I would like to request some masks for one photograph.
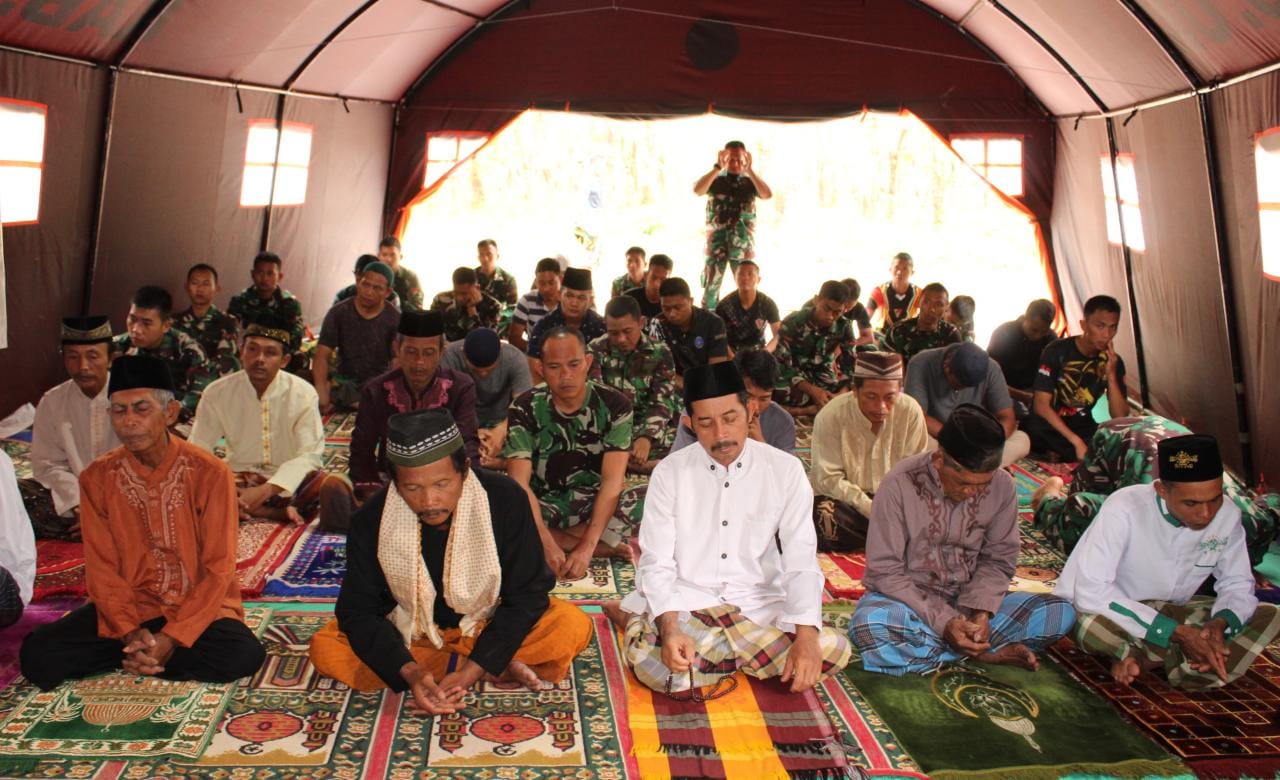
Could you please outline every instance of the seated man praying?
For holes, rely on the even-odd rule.
[[[937,435],[940,448],[903,459],[884,478],[874,499],[867,543],[866,594],[859,602],[848,634],[861,652],[864,670],[894,675],[933,672],[939,665],[971,658],[987,663],[1016,665],[1032,670],[1039,668],[1036,654],[1069,632],[1076,615],[1067,599],[1045,594],[1009,593],[1020,547],[1014,480],[999,465],[1004,443],[1003,427],[989,412],[970,403],[956,408]]]
[[[362,692],[386,687],[411,693],[410,708],[420,715],[442,715],[460,710],[466,691],[482,679],[517,682],[535,691],[564,679],[575,656],[585,648],[593,631],[590,619],[575,606],[547,595],[556,582],[546,564],[526,495],[519,485],[502,474],[472,468],[459,430],[447,410],[423,410],[394,415],[389,421],[387,453],[395,474],[392,482],[358,510],[348,541],[346,572],[335,607],[335,618],[311,638],[310,657],[318,671]]]
[[[885,330],[880,340],[880,349],[901,354],[908,366],[915,355],[925,350],[962,342],[960,331],[944,318],[949,306],[949,293],[944,285],[934,282],[922,288],[918,315],[897,322],[891,327]]]
[[[606,613],[626,631],[625,657],[639,680],[650,689],[676,691],[717,685],[723,676],[739,670],[759,679],[777,677],[794,692],[806,690],[847,665],[852,651],[844,635],[821,624],[823,577],[816,558],[816,542],[810,517],[812,496],[800,461],[791,454],[750,439],[746,432],[749,418],[745,386],[733,362],[692,368],[686,373],[685,400],[699,443],[669,455],[653,471],[640,532],[641,557],[637,566],[635,590],[620,603],[606,604]]]
[[[188,270],[185,290],[191,304],[189,308],[173,316],[173,328],[187,334],[199,343],[211,365],[216,377],[226,376],[240,369],[237,344],[241,325],[236,318],[214,306],[213,301],[219,289],[217,269],[205,263],[198,263]]]
[[[22,675],[42,690],[50,690],[65,680],[86,677],[119,668],[130,674],[206,682],[230,682],[254,673],[266,659],[262,645],[245,623],[236,571],[238,515],[234,478],[227,466],[211,454],[169,433],[180,411],[165,362],[144,354],[116,359],[108,388],[112,426],[123,445],[96,460],[81,475],[81,520],[89,602],[56,621],[36,629],[23,642],[20,655]]]
[[[463,266],[454,270],[452,277],[452,303],[442,311],[445,329],[444,337],[447,342],[457,341],[465,338],[468,333],[478,328],[497,328],[503,311],[503,303],[483,291],[478,274],[473,268]]]
[[[480,466],[500,470],[505,468],[505,462],[499,457],[506,438],[508,409],[513,400],[532,387],[526,356],[514,346],[500,340],[498,333],[491,329],[481,328],[468,333],[465,339],[448,345],[441,363],[442,367],[468,375],[475,384]]]
[[[662,315],[650,324],[649,331],[651,336],[666,343],[674,358],[677,386],[682,387],[682,374],[691,367],[726,361],[730,358],[724,323],[710,310],[694,306],[690,290],[685,280],[677,277],[664,279],[660,287]]]
[[[282,370],[289,364],[292,340],[287,324],[265,311],[247,326],[240,357],[243,369],[210,384],[201,399],[189,441],[210,452],[225,437],[227,462],[235,475],[241,519],[287,520],[299,524],[313,520],[319,509],[320,488],[326,473],[321,472],[325,438],[315,389],[303,379]]]
[[[175,393],[180,405],[178,423],[187,424],[194,415],[202,390],[217,376],[202,347],[190,336],[172,327],[172,298],[165,289],[154,286],[145,286],[138,289],[133,297],[126,321],[127,332],[116,337],[112,343],[113,361],[120,356],[142,354],[158,358],[165,363],[175,387]]]
[[[32,599],[37,559],[36,540],[19,492],[14,466],[7,453],[0,449],[0,630],[15,623],[22,617],[25,607]]]
[[[902,393],[902,357],[893,352],[858,352],[854,368],[852,393],[839,396],[815,416],[812,440],[812,464],[808,475],[815,495],[813,514],[819,550],[847,552],[865,550],[874,496],[886,474],[903,458],[926,451],[929,442],[924,415],[915,399]]]
[[[741,374],[746,389],[748,414],[748,436],[756,441],[766,444],[788,453],[794,452],[796,443],[796,427],[794,418],[773,400],[773,388],[777,383],[779,375],[778,363],[773,354],[763,349],[748,348],[736,353],[732,359]],[[681,414],[671,453],[696,443],[697,439],[692,422],[687,414]]]
[[[357,285],[356,295],[333,305],[325,316],[312,363],[314,383],[321,412],[327,414],[338,408],[349,409],[358,406],[362,386],[371,379],[388,370],[393,360],[393,343],[400,319],[400,311],[386,300],[394,277],[392,269],[380,261],[368,264]],[[336,351],[336,372],[331,373],[330,360]]]
[[[1052,328],[1057,313],[1056,307],[1050,300],[1038,299],[1031,302],[1024,313],[1015,320],[1004,323],[993,331],[987,349],[989,356],[1000,365],[1016,409],[1019,419],[1026,418],[1033,401],[1033,387],[1043,349],[1057,338]]]
[[[591,269],[567,268],[564,272],[559,304],[532,327],[527,348],[530,370],[535,382],[541,382],[543,378],[541,359],[543,334],[555,328],[571,327],[579,331],[588,342],[606,334],[605,320],[593,309],[594,295]]]
[[[784,407],[796,414],[812,414],[824,407],[839,394],[848,391],[850,377],[843,375],[839,367],[843,356],[852,354],[855,349],[855,339],[850,321],[840,319],[850,292],[841,282],[830,280],[822,285],[817,295],[797,311],[790,314],[783,320],[776,354],[782,370],[781,387],[775,396]]]
[[[1126,686],[1145,673],[1162,668],[1170,684],[1189,690],[1220,687],[1237,680],[1280,632],[1280,608],[1258,602],[1238,507],[1224,499],[1222,463],[1216,439],[1206,435],[1188,435],[1163,439],[1157,444],[1160,477],[1155,482],[1124,487],[1109,496],[1069,557],[1055,588],[1055,594],[1070,599],[1080,615],[1072,636],[1083,651],[1111,658],[1113,679]],[[1197,596],[1211,574],[1215,596]]]
[[[551,572],[566,581],[584,577],[592,556],[632,557],[629,541],[640,518],[644,487],[623,491],[623,482],[632,440],[633,421],[632,406],[623,393],[588,379],[592,358],[579,331],[561,326],[543,334],[543,363],[546,381],[521,395],[509,408],[507,440],[503,452],[508,474],[525,488]]]

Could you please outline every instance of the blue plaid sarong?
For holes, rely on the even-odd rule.
[[[868,592],[858,603],[848,633],[851,640],[861,653],[863,668],[868,671],[900,676],[910,673],[928,673],[944,663],[959,661],[966,656],[953,648],[907,605],[876,592]],[[994,651],[1007,644],[1022,643],[1037,653],[1072,630],[1076,612],[1067,600],[1047,594],[1009,593],[1004,598],[998,611],[990,621],[990,650]]]

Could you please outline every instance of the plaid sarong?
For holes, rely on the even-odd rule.
[[[849,629],[849,637],[861,652],[864,670],[898,676],[913,673],[929,673],[944,663],[959,661],[967,656],[953,648],[907,605],[876,592],[870,592],[859,601]],[[1017,592],[1007,594],[990,622],[990,651],[995,651],[1006,645],[1020,643],[1038,653],[1070,631],[1076,615],[1068,600],[1052,595]]]
[[[728,605],[691,612],[680,612],[679,629],[694,641],[697,658],[693,666],[693,685],[698,688],[716,685],[721,678],[740,670],[757,680],[780,676],[793,640],[791,635],[775,627],[759,625],[745,618],[736,606]],[[643,684],[656,691],[664,690],[671,672],[661,660],[661,642],[656,625],[641,615],[633,615],[627,626],[625,655],[636,676]],[[819,632],[819,645],[823,655],[822,679],[846,667],[851,657],[851,647],[846,637],[832,629],[823,626]],[[690,675],[681,674],[671,681],[671,691],[684,691],[690,689]]]
[[[1080,613],[1073,634],[1076,644],[1084,651],[1117,659],[1133,656],[1141,663],[1159,663],[1163,665],[1170,684],[1184,689],[1195,690],[1219,687],[1225,684],[1212,672],[1204,673],[1193,670],[1177,644],[1162,648],[1132,636],[1106,617],[1089,613]],[[1227,640],[1228,657],[1226,663],[1229,684],[1244,675],[1254,660],[1280,632],[1280,610],[1275,605],[1261,603],[1242,630]],[[1209,621],[1215,600],[1211,597],[1194,597],[1184,605],[1155,600],[1141,602],[1181,624],[1197,626]]]

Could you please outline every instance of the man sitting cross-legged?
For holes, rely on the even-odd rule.
[[[679,404],[675,381],[674,359],[667,345],[644,334],[644,319],[634,298],[623,296],[610,300],[605,310],[606,335],[589,342],[593,371],[604,384],[624,394],[633,406],[633,437],[628,464],[629,471],[648,473],[670,448],[675,432],[674,422],[679,414]]]
[[[941,664],[973,657],[984,662],[1038,668],[1037,653],[1070,631],[1076,614],[1066,599],[1048,594],[1008,593],[1020,546],[1014,480],[999,467],[1005,437],[1000,423],[983,408],[966,403],[956,408],[938,434],[939,449],[903,459],[881,482],[873,504],[867,543],[866,595],[860,600],[848,633],[862,655],[864,670],[895,675],[931,672]]]
[[[507,473],[526,489],[550,570],[563,580],[581,579],[594,555],[631,558],[629,539],[640,517],[644,487],[623,492],[623,480],[631,444],[633,424],[632,405],[622,393],[588,379],[592,360],[581,334],[572,328],[557,328],[543,334],[542,360],[547,381],[522,394],[509,409],[507,440],[502,454],[507,460]]]
[[[286,323],[267,312],[247,326],[240,356],[244,369],[211,383],[200,400],[190,441],[210,452],[225,436],[228,464],[236,476],[241,520],[256,518],[308,523],[319,510],[319,490],[325,475],[321,470],[324,438],[316,391],[308,382],[282,370],[290,361],[292,337]]]
[[[874,496],[885,475],[903,458],[925,451],[929,442],[923,413],[915,400],[902,392],[902,357],[896,353],[859,352],[854,368],[852,393],[839,396],[815,416],[812,441],[812,463],[809,476],[815,495],[813,515],[820,551],[855,551],[865,549]]]
[[[459,710],[466,691],[483,678],[519,682],[534,691],[564,678],[574,657],[585,648],[593,631],[590,619],[575,606],[547,596],[556,581],[546,565],[525,492],[504,475],[471,468],[460,433],[447,410],[425,410],[394,415],[389,423],[387,452],[394,469],[394,480],[359,510],[348,539],[347,569],[335,607],[335,618],[311,638],[310,657],[318,671],[361,691],[384,688],[411,692],[410,708],[422,715],[441,715]],[[462,662],[453,669],[454,653]]]
[[[662,281],[660,289],[662,316],[649,325],[649,332],[654,338],[665,342],[672,353],[675,363],[677,387],[683,387],[683,373],[691,367],[727,361],[729,357],[724,323],[712,311],[694,306],[690,290],[684,279],[673,277]]]
[[[401,312],[387,301],[387,294],[395,277],[390,267],[380,262],[369,263],[360,278],[355,296],[332,306],[324,318],[312,366],[320,410],[326,414],[337,408],[349,409],[358,406],[362,387],[369,380],[388,370],[394,357],[393,344]],[[336,373],[330,373],[330,359],[336,350]]]
[[[1144,673],[1163,666],[1170,685],[1188,689],[1216,688],[1237,680],[1280,631],[1280,608],[1258,602],[1238,507],[1224,499],[1222,463],[1215,438],[1204,434],[1167,438],[1158,443],[1159,479],[1153,483],[1122,488],[1109,496],[1068,559],[1054,593],[1070,599],[1080,614],[1073,637],[1082,650],[1112,658],[1112,675],[1119,684],[1128,685]],[[1216,598],[1196,595],[1211,574]]]
[[[526,356],[513,345],[502,341],[493,329],[481,328],[469,333],[464,340],[448,345],[441,363],[443,367],[468,375],[475,384],[480,466],[493,469],[505,469],[505,462],[499,457],[506,438],[508,409],[513,401],[532,386]]]
[[[822,285],[817,295],[800,309],[783,319],[776,355],[782,370],[782,387],[775,396],[781,405],[796,414],[815,414],[839,394],[848,390],[850,378],[842,375],[839,369],[843,357],[855,351],[855,339],[851,323],[840,318],[850,293],[842,283],[830,280]]]
[[[89,603],[31,633],[22,644],[20,657],[23,676],[45,691],[68,679],[86,677],[120,667],[131,674],[207,682],[230,682],[257,671],[266,657],[262,645],[245,624],[236,569],[237,537],[237,501],[233,476],[225,464],[201,449],[168,433],[180,410],[165,363],[151,356],[122,356],[113,364],[109,388],[112,424],[123,445],[93,462],[81,475],[81,518]]]
[[[847,665],[851,650],[845,636],[821,624],[823,578],[816,559],[815,538],[810,518],[812,495],[797,457],[749,438],[746,388],[734,363],[691,368],[686,375],[685,400],[699,443],[669,455],[653,471],[640,533],[641,556],[637,566],[635,590],[620,603],[606,604],[606,613],[626,630],[626,657],[640,682],[658,691],[717,685],[723,676],[739,669],[760,680],[778,676],[794,693],[805,690]]]

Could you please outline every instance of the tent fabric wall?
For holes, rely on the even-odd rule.
[[[1146,250],[1132,253],[1134,292],[1138,307],[1151,405],[1160,414],[1180,421],[1197,431],[1216,435],[1225,460],[1239,471],[1242,461],[1231,364],[1226,331],[1208,172],[1204,155],[1204,142],[1196,100],[1188,100],[1140,112],[1127,123],[1115,122],[1117,151],[1134,155]]]
[[[83,301],[83,287],[97,187],[106,73],[93,67],[0,51],[0,96],[47,104],[46,130],[39,221],[35,224],[4,227],[8,347],[0,352],[4,378],[0,383],[0,417],[24,403],[37,401],[44,390],[66,378],[56,354],[60,317],[80,314]]]
[[[1230,258],[1235,297],[1235,311],[1240,335],[1244,374],[1256,471],[1273,487],[1280,483],[1280,354],[1280,283],[1263,277],[1253,139],[1258,132],[1280,125],[1280,74],[1273,73],[1211,94],[1209,104],[1215,124],[1215,144],[1221,169],[1220,177],[1227,228],[1227,251]]]

